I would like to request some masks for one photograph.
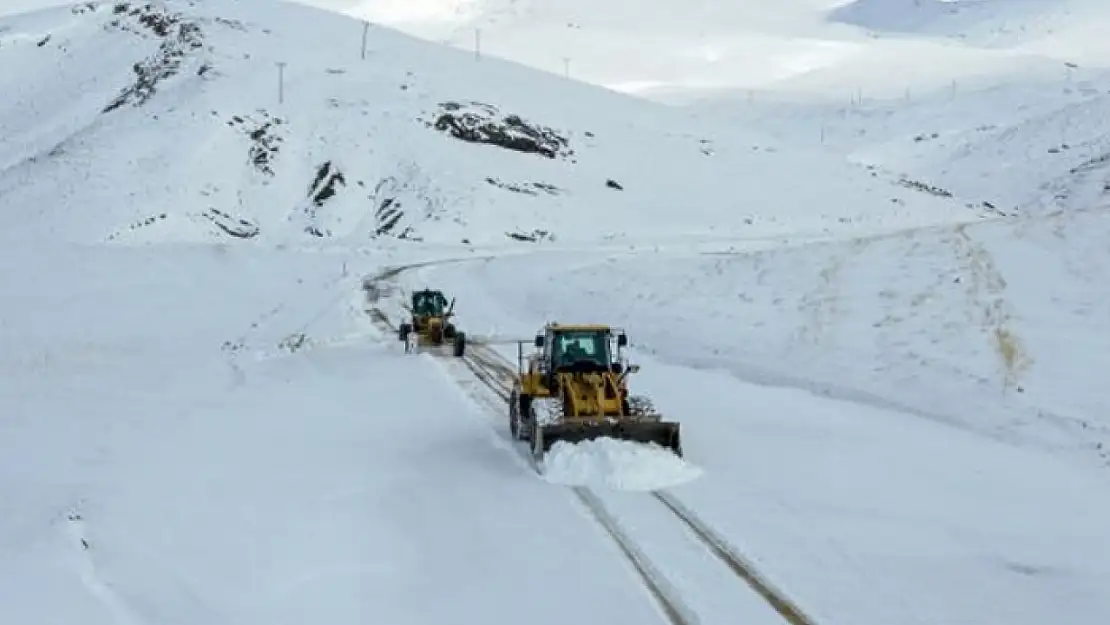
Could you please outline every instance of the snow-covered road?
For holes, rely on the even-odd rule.
[[[1047,622],[1056,617],[1062,595],[1082,614],[1099,614],[1110,608],[1099,588],[1110,574],[1089,552],[1099,547],[1110,513],[1088,494],[1102,488],[1097,476],[1058,457],[1008,444],[956,425],[893,409],[823,397],[805,390],[759,386],[723,370],[701,370],[640,354],[635,358],[644,368],[632,381],[634,391],[647,392],[668,417],[682,422],[687,466],[675,470],[659,458],[639,458],[626,451],[597,448],[585,454],[584,464],[606,470],[574,476],[604,502],[604,506],[679,599],[702,622],[726,622],[742,613],[761,622],[782,622],[755,593],[735,593],[736,580],[690,534],[646,493],[621,492],[619,484],[655,479],[669,488],[661,489],[690,508],[782,594],[818,623],[949,622],[970,617],[974,622]],[[506,275],[490,280],[500,262],[520,270],[520,262],[483,259],[475,263],[426,266],[407,278],[414,284],[450,284],[460,298],[460,323],[469,324],[472,339],[486,333],[501,339],[472,358],[479,363],[500,360],[500,368],[441,362],[450,377],[469,387],[470,396],[493,388],[493,399],[481,400],[505,446],[510,445],[504,396],[495,383],[515,361],[515,347],[505,344],[508,336],[526,340],[547,319],[605,323],[581,317],[572,285],[548,292],[549,300],[514,299]],[[533,328],[518,315],[538,303],[548,307],[546,315],[533,313]],[[675,329],[672,340],[696,336],[695,328]],[[506,290],[490,296],[491,284]]]
[[[696,479],[700,472],[662,450],[643,449],[636,445],[606,441],[551,451],[542,466],[536,466],[526,445],[514,441],[507,427],[507,408],[515,365],[489,345],[480,343],[470,345],[468,355],[459,360],[444,354],[424,354],[421,358],[434,358],[449,380],[456,382],[473,408],[484,412],[496,446],[515,456],[519,465],[532,468],[550,480],[552,472],[563,472],[556,479],[578,478],[591,479],[599,475],[574,475],[575,468],[590,467],[591,447],[609,447],[617,458],[634,458],[650,474],[639,477],[641,493],[624,493],[571,483],[568,490],[631,563],[668,621],[676,625],[730,622],[738,618],[751,623],[788,623],[792,625],[808,625],[815,622],[782,591],[767,580],[756,567],[672,494],[661,488],[671,480]],[[381,278],[401,278],[405,270],[428,264],[391,268],[362,280],[369,295],[366,305],[367,318],[386,336],[394,335],[396,323],[389,318],[389,302],[381,302],[379,293],[404,294],[404,289]],[[643,486],[645,480],[656,480],[660,487]],[[558,466],[561,457],[567,466]]]

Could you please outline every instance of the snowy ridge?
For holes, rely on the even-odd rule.
[[[359,28],[355,21],[293,5],[264,3],[265,15],[253,8],[259,1],[222,6],[168,2],[166,10],[122,3],[78,11],[57,9],[11,19],[0,58],[21,70],[1,77],[15,86],[58,67],[65,75],[98,76],[96,85],[78,82],[81,98],[55,98],[35,93],[3,103],[4,143],[0,143],[0,202],[7,207],[35,207],[61,202],[65,209],[45,212],[28,224],[67,240],[134,244],[242,240],[265,244],[374,245],[396,240],[478,245],[587,243],[638,236],[715,235],[749,238],[809,232],[818,234],[978,219],[984,212],[900,187],[894,177],[878,177],[814,152],[741,144],[680,113],[489,59],[480,62],[450,49],[428,53],[428,45],[378,27],[366,60],[311,43]],[[771,183],[781,189],[757,204],[736,205],[731,199]],[[13,34],[27,30],[45,38],[60,20],[66,31],[38,46]],[[801,170],[822,175],[820,185],[791,184]],[[29,119],[71,119],[47,134]],[[295,59],[286,59],[279,42],[305,48]],[[555,105],[548,94],[563,91],[574,96]],[[133,190],[113,183],[117,180],[142,180]],[[822,202],[829,192],[845,198],[832,206]],[[77,53],[85,48],[105,49],[107,56]],[[279,90],[276,63],[287,63]],[[566,224],[591,223],[586,231]]]

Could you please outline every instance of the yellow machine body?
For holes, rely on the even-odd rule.
[[[399,338],[406,343],[406,351],[410,350],[409,343],[410,338],[415,338],[415,347],[429,346],[438,347],[451,343],[453,356],[463,357],[466,344],[466,335],[458,330],[450,320],[453,315],[454,299],[448,303],[442,292],[428,289],[413,292],[411,304],[406,307],[411,315],[411,322],[402,323],[399,329]]]
[[[534,342],[534,353],[524,356],[524,342],[518,342],[518,376],[510,397],[510,428],[515,438],[531,441],[534,455],[539,459],[558,441],[575,442],[603,437],[657,444],[682,456],[679,423],[665,421],[652,409],[646,398],[629,396],[628,376],[638,370],[638,366],[628,364],[621,353],[628,343],[624,332],[606,325],[569,324],[546,324]]]

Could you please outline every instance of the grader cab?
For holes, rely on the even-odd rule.
[[[509,400],[510,430],[514,438],[529,442],[538,462],[557,441],[576,442],[604,437],[656,444],[682,456],[679,423],[662,420],[645,397],[629,396],[627,379],[640,368],[628,363],[622,352],[627,345],[627,337],[623,331],[602,325],[576,325],[548,324],[534,340],[534,352],[526,356],[524,352],[526,341],[518,342],[518,373]]]

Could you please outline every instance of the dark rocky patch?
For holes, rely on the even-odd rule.
[[[216,17],[213,21],[217,24],[224,26],[237,31],[246,32],[247,30],[246,26],[241,21],[237,20],[220,17]]]
[[[152,225],[160,221],[167,219],[168,213],[160,213],[132,223],[127,226],[125,231],[122,229],[108,236],[107,241],[115,240],[127,232],[133,232]]]
[[[388,176],[380,179],[369,198],[374,202],[374,215],[377,225],[371,236],[375,238],[385,236],[412,241],[421,241],[422,237],[418,236],[412,222],[416,220],[441,220],[444,209],[443,204],[435,199],[418,168],[412,166],[402,169],[402,177]]]
[[[1091,171],[1097,169],[1103,165],[1110,164],[1110,152],[1096,157],[1092,158],[1069,170],[1069,173],[1076,174]]]
[[[559,195],[560,191],[558,187],[546,183],[534,182],[522,183],[518,184],[505,182],[493,177],[487,177],[485,180],[488,184],[511,192],[534,196],[538,196],[540,191],[550,195]]]
[[[336,184],[346,186],[346,181],[344,175],[339,169],[335,167],[331,161],[328,161],[318,167],[316,175],[313,182],[310,186],[308,192],[308,197],[316,207],[322,206],[325,202],[336,194]]]
[[[253,167],[260,172],[272,177],[275,173],[272,167],[273,162],[279,151],[279,146],[284,140],[276,131],[286,122],[282,118],[272,117],[264,110],[257,111],[263,119],[257,120],[249,116],[234,116],[227,122],[228,126],[237,128],[249,137],[251,144],[247,154]]]
[[[545,230],[535,229],[531,233],[516,232],[506,232],[506,236],[516,241],[527,242],[554,241],[555,237],[553,234]]]
[[[567,138],[550,128],[527,121],[515,114],[502,115],[495,106],[478,102],[462,104],[457,102],[440,103],[433,122],[424,120],[425,125],[446,133],[455,138],[472,143],[495,145],[509,150],[540,155],[550,159],[560,158],[573,161],[574,150],[570,149]]]
[[[617,190],[623,190],[624,188],[620,183],[612,179],[608,179],[605,185],[609,188]]]
[[[135,82],[121,90],[120,94],[102,110],[105,114],[130,103],[138,107],[144,104],[156,93],[158,85],[178,73],[185,58],[190,52],[203,47],[203,33],[197,23],[183,19],[181,14],[156,8],[151,5],[132,5],[128,3],[117,3],[112,10],[118,17],[108,24],[108,28],[119,30],[142,36],[155,36],[163,40],[156,52],[145,60],[133,65],[133,71],[136,76]]]
[[[233,342],[228,340],[224,342],[221,346],[221,351],[233,352],[237,352],[245,348],[245,343],[244,339],[239,339]]]
[[[295,353],[299,350],[308,346],[309,344],[309,340],[307,336],[303,333],[295,333],[288,336],[281,340],[278,344],[279,349],[285,350],[291,353]]]
[[[944,189],[922,182],[905,178],[902,178],[897,182],[902,186],[939,197],[952,198],[952,193]]]
[[[314,179],[307,192],[309,203],[304,209],[310,223],[304,230],[308,233],[317,237],[331,236],[332,232],[323,230],[316,226],[317,209],[323,206],[326,201],[335,196],[337,185],[346,186],[346,180],[343,174],[331,161],[327,161],[318,167]]]
[[[395,198],[391,197],[385,197],[378,204],[375,215],[379,225],[375,232],[377,236],[393,234],[392,232],[404,215],[401,202]]]
[[[229,214],[214,208],[210,208],[200,214],[208,219],[218,228],[226,234],[235,238],[244,239],[254,238],[260,234],[260,230],[258,226],[247,220],[240,218],[236,218]]]

